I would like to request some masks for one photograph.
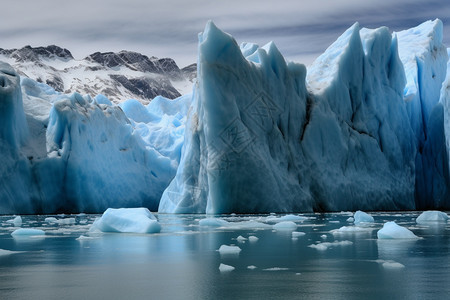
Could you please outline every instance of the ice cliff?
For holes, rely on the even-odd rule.
[[[210,22],[199,36],[198,79],[192,93],[173,100],[158,96],[145,106],[132,98],[115,106],[104,96],[65,95],[27,78],[20,79],[8,65],[2,63],[0,70],[1,136],[0,213],[102,212],[109,207],[143,207],[168,213],[252,213],[306,211],[440,209],[450,208],[449,173],[450,126],[449,121],[450,74],[447,78],[448,51],[442,43],[442,22],[436,19],[402,32],[392,33],[386,28],[371,29],[361,28],[357,22],[345,32],[308,68],[301,64],[286,61],[273,42],[261,47],[246,42],[239,46],[234,39]]]
[[[383,210],[414,209],[437,205],[429,199],[422,202],[423,195],[429,195],[430,186],[446,186],[447,157],[436,153],[442,143],[442,111],[438,96],[446,72],[447,52],[442,43],[442,23],[438,20],[428,22],[408,31],[392,34],[384,27],[375,30],[361,29],[356,22],[307,69],[303,65],[286,62],[272,42],[262,47],[244,43],[240,50],[234,39],[210,23],[199,37],[198,82],[186,128],[185,142],[180,164],[175,178],[164,192],[159,208],[163,212],[204,212],[208,213],[253,212],[282,212],[302,210]],[[435,167],[442,171],[435,175]]]

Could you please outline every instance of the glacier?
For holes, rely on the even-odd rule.
[[[312,211],[420,209],[428,206],[449,205],[446,201],[431,203],[437,198],[421,201],[430,194],[429,186],[446,186],[445,172],[434,174],[433,166],[448,168],[448,159],[441,150],[442,122],[433,117],[441,111],[440,91],[446,72],[447,52],[442,43],[442,21],[436,20],[426,22],[409,31],[391,34],[385,26],[374,30],[360,28],[356,22],[309,67],[286,61],[272,42],[262,47],[252,44],[242,44],[240,48],[233,37],[221,31],[211,21],[199,36],[198,80],[194,95],[191,113],[188,117],[183,151],[177,174],[162,196],[158,211],[176,213],[227,213]]]
[[[441,20],[433,20],[404,31],[391,33],[387,27],[375,29],[360,28],[358,22],[348,29],[310,66],[286,61],[273,42],[260,47],[251,43],[238,44],[233,37],[209,22],[199,35],[197,80],[191,92],[173,100],[158,96],[146,105],[133,98],[116,105],[103,95],[64,94],[45,84],[21,76],[7,63],[0,63],[0,98],[1,108],[0,147],[2,152],[0,171],[0,214],[54,213],[103,213],[107,208],[143,207],[162,213],[266,213],[273,212],[444,209],[450,209],[449,170],[450,129],[449,120],[450,79],[447,48],[442,44],[443,26]]]

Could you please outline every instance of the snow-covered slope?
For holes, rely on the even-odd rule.
[[[180,70],[174,60],[167,58],[148,57],[139,53],[128,51],[121,51],[117,53],[109,52],[104,53],[96,52],[81,60],[74,59],[70,51],[57,46],[39,47],[34,48],[27,46],[20,49],[0,49],[0,61],[5,61],[12,65],[20,75],[49,85],[59,92],[70,93],[75,92],[92,95],[103,94],[113,102],[118,103],[131,98],[136,99],[146,104],[152,99],[159,95],[172,99],[178,97],[182,94],[190,93],[195,77],[195,70],[190,66]]]

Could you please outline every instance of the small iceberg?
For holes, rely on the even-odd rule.
[[[398,225],[393,221],[384,224],[383,228],[378,231],[377,234],[378,239],[417,239],[420,238],[416,236],[413,232],[406,228]]]
[[[448,218],[449,218],[447,214],[443,212],[439,211],[425,211],[419,215],[416,220],[416,223],[420,224],[435,223],[447,222]]]
[[[118,209],[108,208],[99,219],[94,222],[89,231],[113,232],[126,233],[159,233],[161,230],[161,226],[152,213],[146,208],[120,208]]]

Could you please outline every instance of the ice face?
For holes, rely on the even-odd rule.
[[[211,21],[199,37],[198,80],[185,129],[185,141],[177,174],[163,194],[159,208],[161,212],[184,213],[279,212],[321,210],[391,210],[416,208],[415,187],[417,166],[419,131],[411,119],[417,117],[408,105],[411,92],[403,92],[417,65],[406,65],[406,72],[399,53],[399,46],[410,47],[405,41],[411,38],[419,39],[422,47],[409,52],[421,53],[428,68],[435,70],[447,57],[441,55],[442,42],[439,38],[439,21],[421,24],[419,36],[413,31],[392,36],[386,27],[373,30],[361,29],[356,22],[308,68],[308,76],[304,66],[286,62],[272,42],[260,48],[253,44],[242,44],[240,48],[231,36],[221,31]],[[434,90],[424,95],[424,99],[436,94],[443,79],[441,75],[435,75],[433,85],[421,79],[420,84]],[[423,100],[419,97],[417,101],[429,101],[431,107],[436,100]],[[436,60],[428,59],[434,52],[437,56]],[[438,48],[426,47],[431,43]]]
[[[6,63],[0,62],[0,164],[0,213],[4,214],[23,213],[30,213],[33,211],[31,201],[31,193],[30,189],[31,181],[31,174],[28,159],[21,153],[20,148],[28,142],[28,127],[23,108],[20,79],[14,69]]]
[[[162,155],[155,149],[146,145],[141,138],[133,129],[129,120],[120,108],[116,107],[89,102],[78,94],[73,94],[69,99],[57,101],[51,110],[47,132],[47,149],[49,158],[37,164],[35,168],[40,180],[54,179],[52,182],[41,182],[41,190],[45,196],[41,205],[44,211],[62,210],[66,212],[96,212],[103,211],[110,207],[136,207],[143,206],[153,210],[157,209],[160,196],[173,175],[174,167],[170,159]]]

